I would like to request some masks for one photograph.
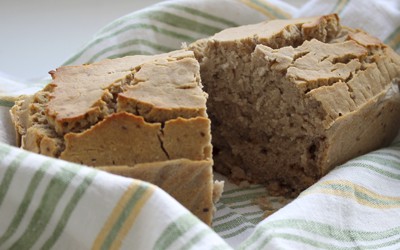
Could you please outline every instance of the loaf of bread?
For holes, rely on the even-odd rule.
[[[19,145],[23,148],[41,154],[91,166],[112,166],[127,165],[133,169],[105,167],[107,171],[142,179],[158,184],[205,222],[209,224],[213,213],[213,202],[212,196],[214,188],[212,170],[210,123],[206,111],[206,101],[207,95],[202,89],[198,62],[194,58],[193,52],[183,50],[155,56],[136,56],[104,61],[88,65],[62,67],[50,72],[54,80],[42,90],[32,96],[22,97],[10,111],[16,130]],[[221,183],[215,185],[215,189],[221,190]]]
[[[334,167],[352,158],[388,144],[395,136],[400,126],[400,99],[398,83],[395,78],[400,76],[400,57],[394,51],[363,31],[342,27],[336,14],[326,16],[289,20],[278,20],[228,29],[190,45],[200,63],[202,81],[209,96],[208,103],[208,112],[212,121],[212,128],[215,166],[216,170],[239,181],[244,180],[267,184],[270,191],[297,193],[312,184]]]
[[[141,176],[150,176],[158,183],[166,177],[162,166],[170,166],[171,159],[181,162],[170,172],[183,171],[171,192],[190,177],[190,167],[212,159],[212,151],[210,129],[210,118],[212,123],[213,149],[216,170],[238,181],[243,180],[266,184],[271,193],[297,193],[312,184],[334,167],[354,157],[388,144],[398,131],[400,122],[400,98],[397,78],[400,74],[400,57],[391,49],[364,32],[341,26],[336,14],[326,16],[287,20],[278,20],[228,29],[192,44],[187,49],[156,56],[135,56],[103,61],[89,65],[62,67],[52,72],[53,82],[35,95],[18,101],[11,111],[20,143],[23,148],[39,153],[92,166],[137,165],[141,167],[108,167],[104,169],[112,172],[135,177],[135,169],[141,169]],[[212,200],[210,189],[221,190],[212,184],[211,174],[194,183],[207,182],[208,201]],[[206,112],[207,94],[202,91],[202,84],[209,95]],[[205,203],[197,208],[209,208],[211,204]],[[189,190],[181,200],[190,199]]]

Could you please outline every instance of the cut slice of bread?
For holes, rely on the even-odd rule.
[[[11,112],[22,147],[38,153],[92,166],[133,164],[146,162],[185,158],[193,160],[204,160],[211,159],[212,148],[211,144],[210,123],[206,111],[206,102],[207,94],[203,92],[199,74],[199,66],[191,51],[176,51],[167,54],[152,56],[136,56],[104,61],[88,65],[62,67],[51,73],[54,81],[32,97],[24,97],[12,108]]]
[[[213,185],[210,123],[206,111],[207,94],[203,92],[200,78],[199,65],[192,52],[183,50],[155,56],[136,56],[104,61],[88,65],[61,67],[51,73],[54,81],[33,96],[22,97],[11,110],[12,116],[18,137],[18,145],[33,152],[91,166],[109,166],[102,169],[115,173],[148,181],[162,187],[206,223],[210,224],[213,212],[213,191],[220,194],[223,184]],[[133,167],[116,167],[124,164]]]

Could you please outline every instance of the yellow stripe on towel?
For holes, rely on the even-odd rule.
[[[335,13],[340,14],[347,5],[349,2],[349,0],[339,0],[332,11],[332,13]]]
[[[350,181],[342,180],[333,180],[329,181],[325,181],[318,183],[312,187],[301,194],[301,197],[312,194],[325,194],[338,196],[350,199],[362,205],[374,208],[385,209],[400,208],[400,197],[388,196],[382,195],[374,192],[360,185],[354,183]]]
[[[397,31],[393,33],[393,37],[392,37],[387,41],[387,45],[388,45],[394,49],[394,51],[395,49],[396,51],[399,46],[400,42],[400,29],[397,29],[399,30],[395,30]]]
[[[92,249],[100,249],[101,246],[105,240],[110,231],[120,215],[123,211],[128,202],[134,193],[136,192],[140,185],[140,181],[135,181],[130,184],[125,192],[120,199],[117,204],[114,208],[111,214],[108,218],[102,229],[96,238],[93,245]]]
[[[145,204],[149,199],[154,192],[156,187],[150,186],[142,196],[140,200],[136,203],[135,207],[131,212],[128,217],[123,224],[122,227],[119,232],[110,248],[111,249],[120,249],[121,244],[131,228],[135,221],[139,213]]]
[[[238,0],[251,8],[252,8],[260,12],[265,15],[271,19],[290,19],[291,15],[290,14],[275,6],[266,2],[267,1],[253,0]]]

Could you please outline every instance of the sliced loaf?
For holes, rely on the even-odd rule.
[[[342,27],[337,16],[333,14],[327,16],[288,20],[278,20],[228,29],[190,45],[201,65],[201,75],[205,90],[209,93],[208,110],[212,123],[212,128],[215,166],[216,170],[238,181],[245,180],[267,184],[270,191],[297,193],[312,184],[334,167],[354,157],[388,144],[393,139],[399,128],[400,120],[400,96],[395,78],[400,76],[400,57],[393,50],[365,32]]]

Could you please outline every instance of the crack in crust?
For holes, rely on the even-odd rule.
[[[46,118],[60,136],[70,132],[81,132],[89,128],[113,113],[125,111],[144,116],[146,120],[152,122],[163,121],[176,118],[180,116],[188,118],[199,116],[206,116],[205,107],[206,94],[202,93],[199,72],[195,73],[199,67],[189,52],[181,51],[159,56],[140,57],[136,60],[125,59],[125,64],[121,66],[113,61],[108,60],[90,65],[63,67],[51,72],[53,83],[49,84],[45,91],[49,98],[46,104]],[[172,113],[168,117],[157,118],[168,112]],[[142,109],[143,113],[134,112]],[[119,59],[121,64],[124,59]],[[115,68],[118,66],[126,69]]]
[[[22,103],[26,112],[26,122],[19,122],[22,147],[47,155],[90,165],[109,164],[125,164],[181,157],[196,160],[211,159],[211,151],[203,148],[211,148],[209,123],[204,123],[202,119],[208,121],[205,104],[207,95],[202,91],[199,72],[199,66],[190,51],[176,51],[170,53],[152,57],[140,56],[129,57],[113,60],[108,60],[90,65],[63,67],[51,72],[54,81],[29,100],[22,101],[15,108],[15,115],[16,119],[22,112]],[[122,127],[123,133],[138,129],[130,136],[140,147],[135,150],[139,153],[134,157],[129,159],[110,159],[114,156],[107,155],[102,161],[96,154],[105,149],[103,145],[109,142],[114,143],[117,135],[106,136],[119,124],[114,124],[113,119],[122,121],[129,119],[138,127],[133,128],[126,124]],[[186,138],[180,138],[176,135],[171,136],[190,148],[179,153],[174,148],[167,149],[164,142],[169,137],[164,135],[164,123],[170,131],[172,126],[181,126],[181,132],[185,130],[186,123],[192,126],[193,131],[201,130],[201,134],[207,135],[201,142],[196,139],[199,144],[186,145],[184,141],[193,140],[189,132]],[[156,130],[153,146],[144,150],[144,145],[140,146],[147,138],[140,135],[141,131],[148,134],[152,126],[161,126],[161,122],[163,126]],[[171,92],[172,101],[167,98],[162,99],[162,94],[156,91]],[[140,154],[148,155],[146,159],[140,159]],[[91,137],[96,130],[99,135]],[[125,141],[128,146],[133,142]],[[143,137],[139,142],[136,137]],[[121,135],[120,140],[126,139]],[[123,154],[130,154],[129,150]]]

